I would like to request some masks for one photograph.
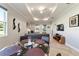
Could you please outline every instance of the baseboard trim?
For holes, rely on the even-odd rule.
[[[67,46],[78,52],[79,52],[79,49],[78,49],[67,43],[66,42],[66,46]]]

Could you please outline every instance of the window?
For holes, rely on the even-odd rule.
[[[7,9],[3,8],[5,7],[0,6],[0,37],[6,36],[7,34]]]

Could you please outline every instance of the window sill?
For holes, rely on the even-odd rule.
[[[0,35],[0,38],[7,37],[7,35]]]

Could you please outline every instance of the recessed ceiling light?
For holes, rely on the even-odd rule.
[[[49,19],[47,18],[42,19],[45,21],[46,21]]]
[[[44,6],[40,6],[39,9],[41,11],[45,9],[45,7]]]
[[[44,11],[40,11],[41,15],[43,12]]]
[[[53,8],[49,8],[50,12]]]
[[[40,19],[34,17],[34,20],[37,21]]]
[[[34,8],[31,8],[31,10],[34,10]]]

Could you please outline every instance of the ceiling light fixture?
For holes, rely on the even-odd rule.
[[[47,18],[42,19],[45,21],[46,21],[49,19]]]
[[[50,12],[53,8],[49,8]]]
[[[34,17],[34,20],[37,21],[40,19]]]
[[[45,7],[44,6],[40,6],[39,9],[41,11],[45,9]]]
[[[43,12],[44,11],[40,11],[41,15]]]
[[[34,8],[31,8],[31,10],[34,10]]]

